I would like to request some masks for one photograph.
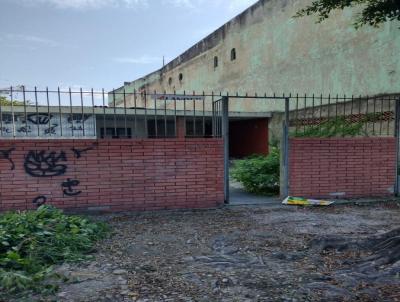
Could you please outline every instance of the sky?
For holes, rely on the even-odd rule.
[[[36,86],[40,88],[71,87],[76,90],[78,87],[110,90],[122,86],[125,81],[132,81],[162,67],[163,55],[167,63],[251,5],[258,0],[0,0],[0,89],[11,86],[24,85],[29,88]]]

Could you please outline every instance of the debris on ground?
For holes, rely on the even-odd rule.
[[[114,234],[99,244],[96,260],[57,268],[57,272],[65,275],[69,281],[62,285],[56,297],[49,297],[49,301],[191,301],[354,301],[400,301],[400,261],[396,258],[390,263],[379,258],[378,250],[387,247],[384,234],[400,226],[400,209],[396,202],[365,206],[301,207],[285,207],[281,205],[265,207],[235,207],[204,211],[186,211],[109,215],[100,217],[112,226]]]
[[[328,206],[334,204],[334,201],[321,200],[304,198],[298,197],[292,197],[288,196],[281,204],[292,205],[300,206],[298,205],[309,206]]]

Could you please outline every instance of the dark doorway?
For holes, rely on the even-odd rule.
[[[229,150],[231,158],[241,158],[255,154],[261,154],[268,155],[268,118],[261,118],[259,119],[231,120],[229,124],[230,129],[229,136]]]

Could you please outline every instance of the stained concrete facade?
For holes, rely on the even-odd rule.
[[[321,24],[315,24],[316,17],[292,18],[298,10],[306,6],[311,0],[261,0],[230,21],[159,70],[132,82],[128,82],[115,92],[125,92],[142,91],[183,91],[244,93],[264,95],[299,93],[363,95],[395,94],[400,92],[400,39],[398,22],[387,23],[380,28],[365,27],[356,31],[352,25],[357,11],[348,9],[334,12],[330,18]],[[279,111],[283,110],[282,101],[243,101],[239,100],[230,102],[230,110],[246,112]],[[236,59],[231,61],[231,55],[234,48],[236,53]],[[128,105],[133,105],[133,99],[128,99]],[[136,101],[142,106],[141,98]],[[217,56],[218,66],[214,65]]]

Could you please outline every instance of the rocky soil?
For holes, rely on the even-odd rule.
[[[394,203],[383,203],[378,205],[360,206],[334,206],[323,208],[304,208],[279,205],[258,207],[235,207],[204,211],[185,211],[111,215],[98,217],[111,225],[113,232],[110,238],[100,243],[94,260],[76,265],[64,265],[56,269],[68,278],[56,296],[46,299],[60,301],[263,301],[400,301],[400,262],[387,266],[370,266],[366,269],[356,264],[358,260],[367,258],[370,251],[347,248],[340,251],[321,246],[325,238],[348,239],[358,240],[385,233],[400,226],[400,207]]]

